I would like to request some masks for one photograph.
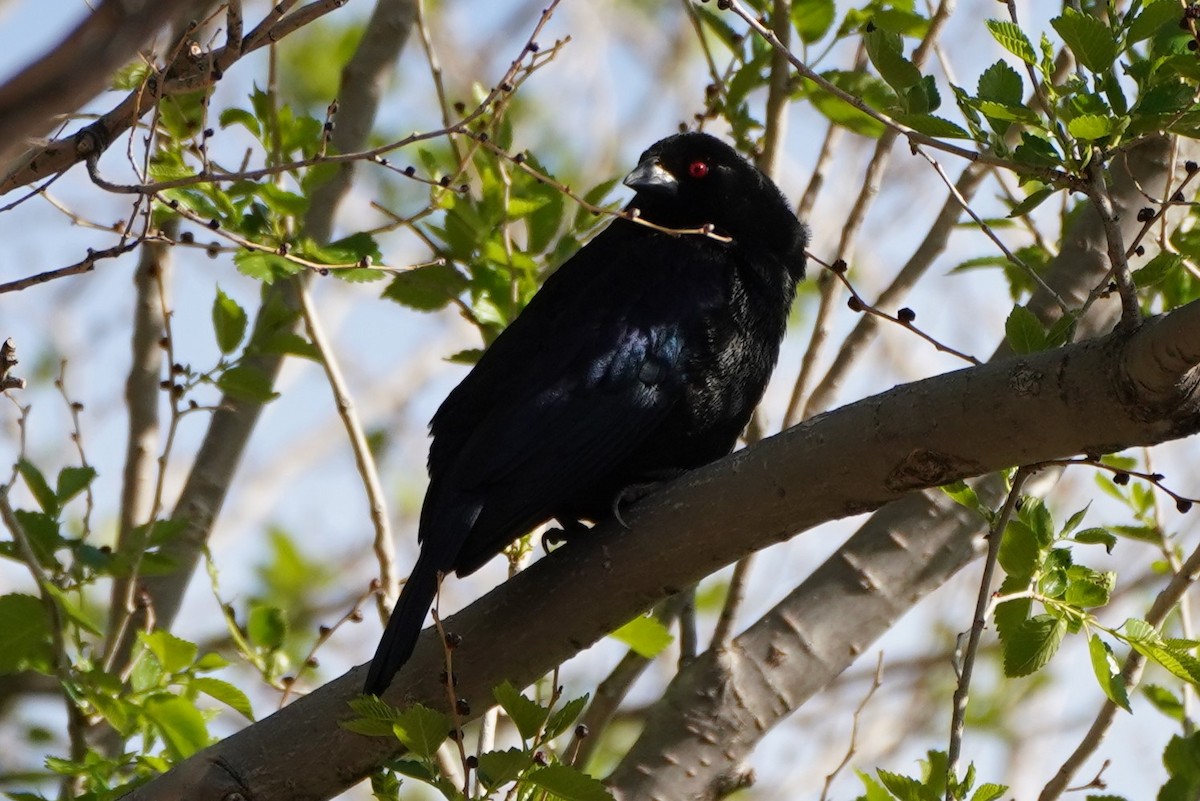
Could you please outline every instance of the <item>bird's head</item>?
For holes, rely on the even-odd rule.
[[[796,219],[785,198],[771,180],[723,141],[705,133],[692,132],[675,135],[659,141],[642,154],[638,165],[623,181],[638,192],[629,205],[648,221],[669,228],[692,229],[711,224],[717,232],[731,237],[736,241],[755,237],[776,251],[791,251],[797,244],[803,250],[804,228]]]

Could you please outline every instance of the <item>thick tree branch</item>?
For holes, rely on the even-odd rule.
[[[152,71],[142,86],[132,91],[118,104],[93,122],[70,134],[33,147],[9,164],[10,153],[0,153],[0,163],[6,172],[0,180],[0,194],[42,179],[56,175],[81,162],[94,162],[116,138],[136,124],[140,118],[151,111],[164,96],[211,88],[235,62],[252,51],[275,42],[295,30],[344,5],[349,0],[316,0],[281,19],[273,12],[246,40],[240,39],[240,30],[229,24],[226,45],[211,52],[203,52],[198,46],[180,47],[171,55],[170,63]],[[4,112],[4,90],[0,88],[0,120]],[[214,4],[210,2],[192,2],[194,6],[202,7]],[[169,3],[152,4],[152,8],[169,8]],[[124,0],[127,5],[142,5],[134,0]],[[90,64],[83,72],[90,74],[95,67]],[[117,65],[102,76],[109,76]],[[113,6],[121,3],[110,2],[105,5]],[[285,4],[278,4],[275,9],[284,8]]]
[[[1012,466],[1181,438],[1200,430],[1200,396],[1193,383],[1200,358],[1200,301],[1143,324],[1138,330],[907,384],[824,415],[683,477],[633,510],[629,531],[614,523],[601,526],[592,537],[574,541],[443,623],[463,638],[455,653],[456,691],[478,715],[490,705],[491,687],[504,678],[525,685],[659,600],[743,556],[826,521],[875,509],[910,492]],[[395,750],[392,741],[357,736],[337,726],[349,713],[345,703],[360,690],[363,668],[357,668],[287,708],[195,756],[127,797],[133,801],[185,797],[202,801],[241,791],[260,801],[326,799],[359,780]],[[438,679],[444,653],[434,631],[425,631],[413,657],[394,681],[387,698],[444,707],[446,690]],[[847,565],[845,575],[863,597],[906,608],[911,600],[893,593],[887,580]],[[892,549],[918,574],[934,555],[918,530],[893,539]],[[808,654],[802,628],[780,633],[779,679],[793,673],[787,660]],[[1154,358],[1171,339],[1171,359]]]
[[[200,19],[215,5],[215,0],[190,0],[168,3],[151,0],[103,0],[97,8],[57,46],[0,87],[0,164],[4,164],[30,138],[44,135],[53,126],[55,118],[73,111],[104,89],[114,73],[127,62],[159,31],[187,19]]]

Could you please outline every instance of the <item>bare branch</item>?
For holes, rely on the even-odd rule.
[[[395,562],[395,549],[385,497],[373,456],[337,359],[328,341],[306,286],[299,285],[298,296],[307,332],[320,357],[333,394],[338,414],[343,423],[367,497],[370,517],[374,530],[373,547],[380,570],[381,591],[375,594],[381,619],[386,620],[398,594],[399,582]]]

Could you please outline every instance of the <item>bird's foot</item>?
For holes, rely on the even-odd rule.
[[[649,480],[629,485],[621,489],[613,500],[611,510],[614,517],[623,528],[628,529],[631,528],[622,516],[622,507],[629,507],[639,502],[656,491],[664,484],[688,471],[681,469],[658,471],[647,476]]]
[[[548,528],[541,536],[541,544],[545,553],[549,553],[552,546],[564,543],[573,537],[591,530],[588,526],[577,520],[560,521],[560,528]]]

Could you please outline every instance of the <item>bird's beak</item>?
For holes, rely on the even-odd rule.
[[[670,194],[676,194],[678,187],[678,182],[675,176],[662,166],[656,158],[643,161],[624,179],[623,184],[639,191],[649,191]]]

